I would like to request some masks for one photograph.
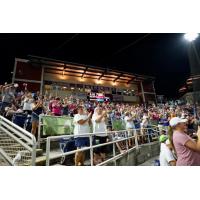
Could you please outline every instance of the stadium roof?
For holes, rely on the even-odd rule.
[[[45,72],[50,73],[67,75],[68,76],[73,76],[83,78],[89,78],[93,79],[110,81],[115,82],[130,84],[131,83],[143,81],[148,80],[152,81],[156,79],[155,78],[151,76],[141,75],[135,74],[128,72],[110,69],[111,68],[104,68],[95,66],[80,64],[64,61],[48,58],[35,56],[33,55],[28,55],[28,59],[32,64],[36,64],[40,66],[45,66]]]

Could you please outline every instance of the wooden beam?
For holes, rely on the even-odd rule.
[[[124,73],[120,73],[113,81],[114,82],[116,82],[123,74]]]
[[[84,78],[84,74],[85,75],[88,68],[89,67],[86,67],[81,77],[82,78]]]
[[[103,73],[99,76],[98,80],[99,80],[106,74],[107,70],[106,68]]]
[[[137,78],[135,77],[132,78],[132,79],[127,82],[127,84],[129,84],[134,80]]]

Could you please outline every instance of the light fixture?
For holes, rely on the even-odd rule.
[[[114,80],[113,82],[113,86],[116,86],[116,82]]]
[[[198,36],[200,34],[196,33],[186,33],[185,35],[184,33],[184,37],[187,41],[191,42],[195,40]]]
[[[101,84],[101,80],[99,79],[95,82],[97,82],[97,84]]]

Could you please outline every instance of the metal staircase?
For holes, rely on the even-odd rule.
[[[28,166],[35,165],[36,161],[36,147],[37,145],[35,137],[24,129],[20,127],[8,120],[1,116],[0,117],[0,165],[22,166]]]

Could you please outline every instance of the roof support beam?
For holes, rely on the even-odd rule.
[[[99,76],[98,80],[99,80],[106,74],[107,70],[106,68],[103,73]]]
[[[85,76],[87,69],[88,71],[88,67],[86,67],[81,77],[82,78],[84,78],[84,74]]]
[[[120,73],[113,81],[114,82],[116,82],[123,74],[124,73]]]
[[[134,80],[137,78],[135,77],[132,78],[132,79],[127,82],[127,84],[129,84]]]

